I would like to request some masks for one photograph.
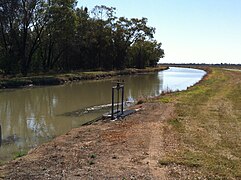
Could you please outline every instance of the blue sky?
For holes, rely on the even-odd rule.
[[[162,42],[165,53],[165,58],[160,60],[162,62],[175,63],[241,63],[241,0],[150,0],[148,1],[140,0],[79,0],[78,6],[87,6],[90,10],[96,5],[105,5],[111,7],[116,7],[117,16],[124,16],[128,18],[136,17],[139,18],[144,17],[148,18],[148,25],[155,27],[156,31],[155,38],[160,42]]]

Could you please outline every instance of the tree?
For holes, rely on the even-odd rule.
[[[121,69],[134,66],[140,68],[147,66],[155,66],[158,61],[165,54],[161,48],[161,43],[157,43],[154,39],[155,28],[147,26],[147,18],[132,18],[130,19],[122,17],[117,18],[115,15],[115,8],[103,6],[96,6],[90,13],[87,8],[76,8],[76,0],[2,0],[0,3],[0,70],[6,73],[21,73],[26,76],[29,72],[56,70],[54,71],[62,70],[67,71],[72,70],[87,69],[91,70],[96,69],[104,70]]]
[[[1,54],[1,67],[4,72],[8,74],[14,72],[12,71],[17,71],[18,68],[16,67],[18,63],[18,50],[19,44],[17,40],[19,35],[18,30],[19,24],[16,18],[17,16],[17,10],[19,6],[19,4],[17,0],[3,0],[0,4],[0,23],[1,27],[0,30],[0,38],[1,50],[0,48]]]
[[[96,6],[92,11],[93,17],[91,20],[91,27],[93,31],[92,32],[91,36],[93,40],[92,41],[92,50],[91,54],[94,54],[95,63],[97,66],[97,68],[104,69],[112,69],[112,59],[114,58],[113,49],[113,34],[113,29],[114,23],[116,19],[115,14],[115,8],[111,7],[110,8],[105,6]]]
[[[73,41],[76,27],[76,17],[74,9],[76,5],[76,0],[48,0],[48,10],[47,15],[48,13],[49,20],[46,27],[43,42],[42,40],[42,45],[40,49],[40,53],[42,61],[43,70],[48,71],[55,68],[61,69],[65,68],[67,69],[69,65],[68,60],[69,56],[69,52],[71,49],[71,42]]]
[[[128,49],[132,44],[141,39],[152,39],[155,32],[155,29],[147,26],[147,19],[145,18],[139,19],[135,18],[129,19],[122,17],[120,17],[116,23],[115,25],[114,42],[115,49],[116,53],[116,58],[114,63],[114,67],[118,69],[124,69],[127,64],[127,59]]]
[[[144,67],[149,66],[153,67],[156,66],[159,60],[164,57],[164,51],[165,50],[161,49],[161,43],[157,43],[156,41],[151,41],[143,40],[143,39],[135,42],[129,49],[129,54],[130,66],[140,68],[146,68]]]
[[[75,12],[76,16],[76,31],[74,35],[74,38],[72,42],[72,48],[70,61],[70,65],[73,70],[80,69],[86,69],[89,67],[89,63],[88,60],[90,47],[88,42],[88,38],[87,34],[88,34],[91,28],[90,27],[90,22],[89,18],[88,9],[86,8],[80,7],[82,8],[77,8]]]
[[[30,65],[32,61],[33,56],[39,45],[42,34],[47,21],[45,1],[43,0],[20,0],[22,1],[16,0],[4,0],[0,5],[1,15],[0,13],[1,35],[1,39],[5,47],[4,52],[5,50],[6,57],[5,62],[11,61],[10,64],[13,61],[20,64],[20,70],[23,75],[27,75],[27,74],[30,69]]]

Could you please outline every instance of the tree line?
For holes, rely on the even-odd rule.
[[[112,7],[100,6],[96,6],[90,11],[85,7],[77,8],[77,0],[1,0],[0,5],[0,71],[5,74],[19,74],[26,75],[31,72],[67,71],[74,70],[108,70],[123,69],[127,67],[143,68],[147,66],[155,66],[159,60],[164,54],[161,44],[154,39],[155,29],[147,25],[147,18],[134,18],[116,17],[115,14],[116,9]]]

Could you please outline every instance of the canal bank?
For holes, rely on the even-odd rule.
[[[144,73],[156,72],[169,69],[168,68],[168,67],[159,66],[159,67],[148,68],[142,69],[134,69],[134,68],[116,71],[104,71],[82,72],[74,72],[62,74],[57,74],[41,75],[25,77],[4,77],[0,78],[0,89],[18,88],[25,87],[40,86],[59,85],[67,83],[85,80],[95,80],[109,78],[116,76],[129,75]]]
[[[190,88],[186,91],[168,94],[167,95],[151,99],[146,103],[136,106],[142,110],[121,121],[114,121],[106,123],[100,122],[87,126],[74,129],[48,143],[42,145],[29,152],[27,156],[20,158],[1,167],[1,176],[7,179],[125,179],[240,179],[241,175],[241,147],[240,110],[241,72],[235,72],[225,71],[221,69],[213,69],[211,73],[199,84]]]

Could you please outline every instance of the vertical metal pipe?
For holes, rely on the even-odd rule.
[[[124,86],[123,84],[121,90],[122,88],[122,99],[121,110],[121,114],[123,114],[124,106]]]
[[[118,117],[119,107],[119,95],[120,85],[121,84],[117,83],[117,115]]]
[[[112,87],[112,102],[111,115],[111,120],[114,120],[114,87]]]
[[[2,144],[2,128],[0,124],[0,148]]]

